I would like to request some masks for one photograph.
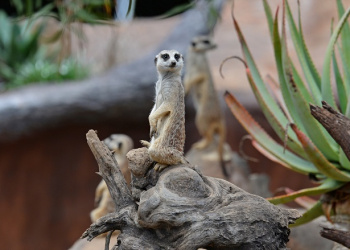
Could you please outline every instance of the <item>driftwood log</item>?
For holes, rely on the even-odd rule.
[[[320,232],[320,235],[325,238],[331,240],[340,244],[348,248],[350,248],[350,232],[346,231],[344,231],[332,228],[326,228],[324,226]]]
[[[184,55],[193,36],[209,33],[209,29],[207,25],[208,15],[211,10],[208,1],[198,1],[197,6],[183,14],[180,22],[163,42],[155,47],[153,51],[148,54],[129,64],[116,67],[101,75],[81,81],[73,81],[62,84],[39,84],[0,94],[0,140],[8,140],[45,128],[57,126],[73,122],[82,123],[112,119],[128,119],[128,122],[136,122],[142,120],[147,120],[147,116],[153,105],[154,85],[157,79],[157,75],[152,63],[156,54],[163,49],[175,49]],[[220,12],[224,0],[213,0],[215,9]]]
[[[280,208],[271,204],[263,198],[248,193],[230,183],[223,180],[204,176],[195,167],[188,165],[177,165],[171,166],[159,173],[154,170],[146,148],[131,150],[127,155],[132,176],[132,191],[128,188],[117,163],[106,146],[101,143],[94,131],[90,130],[87,134],[87,140],[99,166],[99,172],[106,182],[117,208],[115,213],[109,214],[95,222],[81,236],[90,240],[103,233],[113,230],[121,231],[114,249],[196,249],[200,248],[213,249],[284,249],[290,232],[288,225],[294,222],[300,215],[297,210]]]
[[[340,146],[343,150],[348,159],[350,160],[350,119],[349,119],[339,112],[335,110],[324,101],[322,101],[322,108],[311,104],[310,105],[311,114],[318,120]]]

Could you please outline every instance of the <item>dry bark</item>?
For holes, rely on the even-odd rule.
[[[324,226],[320,232],[320,235],[325,238],[331,240],[340,244],[348,248],[350,248],[350,232],[344,231],[343,231],[336,229],[326,228]]]
[[[91,240],[98,235],[113,230],[121,230],[115,249],[197,249],[201,247],[208,249],[284,249],[290,232],[288,225],[294,222],[300,215],[297,210],[286,209],[275,206],[262,198],[248,193],[230,183],[223,180],[204,176],[195,167],[188,165],[178,165],[170,166],[160,173],[154,170],[146,148],[131,150],[127,156],[132,174],[132,195],[128,190],[118,165],[114,160],[107,148],[100,142],[95,132],[91,130],[87,135],[89,144],[99,165],[99,171],[106,182],[113,198],[118,207],[116,212],[103,217],[91,225],[84,233],[82,237]]]
[[[175,49],[184,55],[193,36],[208,33],[207,21],[208,13],[211,11],[207,1],[199,1],[198,6],[183,14],[182,20],[162,43],[156,46],[152,52],[129,64],[116,67],[101,75],[80,81],[73,81],[62,84],[39,84],[0,94],[0,140],[8,140],[45,128],[52,127],[73,122],[78,123],[84,123],[112,119],[122,119],[129,122],[135,122],[147,119],[147,115],[153,104],[154,86],[157,76],[153,61],[156,54],[163,49]],[[215,7],[219,12],[225,0],[214,0]]]
[[[335,110],[324,101],[322,101],[322,108],[311,104],[310,105],[311,114],[318,120],[340,146],[343,150],[348,159],[350,160],[350,120],[342,114]]]

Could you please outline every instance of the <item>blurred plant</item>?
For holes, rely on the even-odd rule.
[[[44,0],[29,0],[25,1],[19,0],[10,0],[11,3],[15,8],[17,12],[18,16],[23,16],[27,17],[49,15],[54,17],[60,21],[65,21],[65,19],[76,20],[89,23],[94,23],[113,18],[115,5],[115,1],[109,0],[56,0],[52,1]],[[41,11],[46,9],[50,12]],[[133,1],[129,0],[131,2]]]
[[[11,0],[12,5],[16,8],[19,17],[15,19],[11,19],[4,12],[0,11],[0,21],[1,25],[0,34],[0,79],[6,83],[5,88],[11,88],[32,82],[53,81],[58,81],[72,79],[78,79],[87,76],[88,70],[77,64],[74,60],[70,59],[72,34],[77,35],[80,46],[85,39],[81,26],[78,23],[107,24],[106,20],[113,18],[114,1],[110,0],[57,0],[50,2],[43,0],[31,0],[25,1]],[[55,59],[46,57],[43,44],[55,43],[56,41],[60,41],[61,48],[58,55],[57,60],[59,64],[55,66]],[[49,36],[43,36],[46,22],[43,18],[48,16],[58,20],[59,28]]]
[[[18,72],[8,85],[9,89],[25,85],[30,83],[49,82],[59,82],[69,80],[75,80],[85,78],[88,76],[88,69],[82,66],[73,59],[67,59],[63,60],[60,64],[54,63],[47,60],[39,60],[41,59],[35,61],[35,63],[31,62],[25,64],[21,66]]]
[[[66,58],[71,55],[72,34],[77,35],[80,47],[82,47],[86,38],[85,38],[81,23],[98,24],[114,24],[108,20],[113,19],[115,5],[113,0],[56,0],[48,4],[42,0],[29,0],[25,2],[17,0],[11,0],[17,11],[20,16],[19,21],[24,17],[32,22],[33,22],[44,17],[52,17],[58,21],[58,28],[55,28],[55,31],[48,36],[46,36],[41,40],[45,43],[50,44],[59,41],[61,47],[58,59],[59,64],[64,58]],[[45,19],[40,21],[45,22]]]
[[[276,65],[278,72],[279,84],[269,78],[267,82],[275,95],[277,101],[270,93],[260,74],[236,19],[233,17],[234,26],[239,38],[245,61],[239,58],[245,64],[247,78],[265,116],[278,136],[286,145],[281,145],[266,133],[234,96],[226,91],[225,98],[227,103],[232,112],[238,120],[249,133],[251,137],[253,146],[265,156],[281,165],[299,173],[308,175],[318,182],[318,186],[293,192],[289,191],[286,195],[277,196],[269,199],[274,204],[286,203],[304,196],[317,195],[323,194],[338,190],[350,182],[350,162],[340,147],[310,113],[309,102],[320,106],[322,99],[326,101],[334,108],[338,110],[332,90],[330,75],[331,62],[333,59],[333,68],[340,106],[340,110],[348,117],[350,117],[350,101],[348,96],[350,88],[350,43],[350,29],[347,20],[350,13],[350,8],[345,12],[341,0],[337,0],[338,12],[340,19],[331,36],[324,59],[321,77],[315,67],[304,40],[300,14],[300,7],[298,1],[298,26],[295,22],[287,0],[283,2],[282,30],[279,34],[278,8],[274,18],[267,0],[263,0],[264,7],[274,51]],[[337,202],[327,203],[321,199],[311,204],[308,202],[308,209],[305,213],[293,226],[300,225],[310,221],[324,213],[330,219],[330,214],[334,212]],[[288,20],[289,30],[299,62],[304,74],[305,82],[302,78],[288,54],[286,30],[286,19]],[[344,73],[342,76],[334,50],[339,34],[341,43],[337,45]],[[306,80],[308,86],[304,85]],[[289,125],[293,130],[288,129]]]
[[[5,12],[0,11],[0,21],[1,25],[0,34],[0,77],[5,83],[5,88],[11,88],[32,82],[53,81],[58,81],[72,79],[78,79],[87,76],[87,70],[80,66],[71,59],[64,61],[59,65],[46,58],[43,47],[39,45],[39,40],[44,28],[43,25],[34,26],[33,22],[29,20],[25,20],[21,23],[15,22],[4,13]]]
[[[24,63],[33,62],[41,56],[41,52],[38,41],[41,34],[43,30],[43,26],[40,26],[35,29],[31,29],[31,26],[28,27],[28,22],[24,22],[22,25],[18,23],[14,23],[3,11],[0,11],[0,21],[1,25],[0,34],[0,76],[6,83],[15,77],[19,69]]]

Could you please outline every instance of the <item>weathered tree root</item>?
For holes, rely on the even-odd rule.
[[[348,248],[350,248],[350,232],[346,231],[342,231],[337,229],[323,227],[321,231],[320,230],[320,235],[325,238],[331,240],[340,244]]]
[[[273,205],[261,197],[250,194],[230,183],[223,180],[204,176],[194,167],[182,164],[168,167],[160,173],[154,171],[146,149],[142,148],[130,151],[127,156],[132,174],[132,196],[129,190],[122,192],[120,188],[124,189],[124,183],[121,179],[122,175],[118,165],[114,160],[115,170],[110,170],[110,154],[101,150],[93,150],[93,147],[103,147],[92,129],[87,135],[89,143],[99,164],[100,171],[109,188],[112,197],[117,205],[117,211],[98,220],[81,236],[90,240],[100,234],[114,229],[121,231],[114,249],[197,249],[201,247],[208,249],[284,249],[290,232],[288,225],[295,222],[300,215],[297,210],[281,208]],[[112,172],[113,178],[106,176]]]

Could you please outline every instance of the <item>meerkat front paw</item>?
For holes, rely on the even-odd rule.
[[[149,148],[150,146],[150,142],[144,140],[140,140],[140,142],[144,147]]]
[[[155,167],[154,165],[154,170],[157,171],[161,171],[167,167],[169,166],[165,164],[156,163]]]

